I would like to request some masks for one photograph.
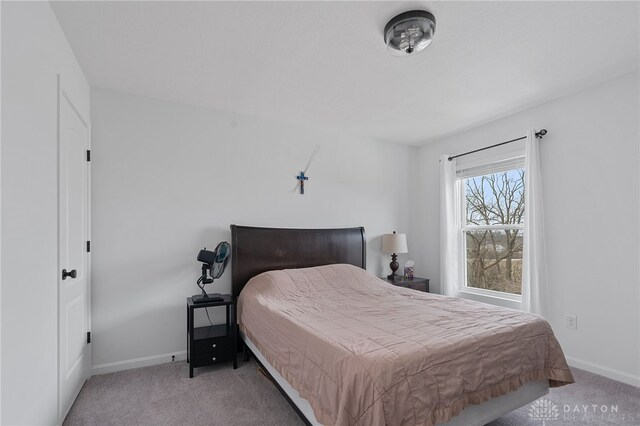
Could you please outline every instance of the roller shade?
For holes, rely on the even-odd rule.
[[[456,173],[456,178],[460,179],[469,178],[503,172],[509,170],[524,168],[525,163],[524,156],[520,156],[509,159],[467,168],[457,168]]]

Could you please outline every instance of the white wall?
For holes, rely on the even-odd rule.
[[[390,261],[380,253],[380,235],[395,230],[407,232],[413,180],[410,170],[415,170],[417,148],[354,138],[261,119],[98,89],[92,92],[92,323],[92,345],[94,373],[102,372],[169,360],[171,354],[182,355],[186,347],[186,319],[185,298],[198,292],[195,282],[201,270],[195,256],[201,247],[214,248],[219,241],[230,240],[229,224],[286,227],[332,227],[365,226],[368,240],[368,269],[381,276]],[[304,168],[317,143],[322,147],[309,171],[304,196],[295,193],[296,174]],[[209,291],[230,292],[230,271],[229,267],[220,281],[207,287]],[[222,321],[221,310],[214,320]]]
[[[419,200],[412,220],[418,273],[431,278],[436,290],[440,287],[439,210],[439,171],[438,159],[441,154],[456,154],[520,136],[529,128],[549,130],[541,145],[541,155],[545,202],[548,279],[550,286],[550,321],[571,364],[601,374],[640,386],[640,275],[638,270],[639,246],[639,142],[640,92],[638,71],[615,80],[587,89],[425,146],[419,150]],[[578,331],[565,329],[565,314],[577,314]]]
[[[47,2],[2,2],[2,77],[1,186],[2,206],[1,265],[2,299],[1,306],[2,364],[2,424],[54,424],[57,420],[57,249],[57,73],[60,73],[69,95],[84,117],[89,118],[89,86]]]

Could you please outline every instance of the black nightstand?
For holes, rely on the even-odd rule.
[[[418,277],[414,277],[413,279],[405,279],[402,275],[396,276],[393,280],[383,277],[382,279],[394,285],[408,288],[424,292],[429,292],[429,279],[422,278]]]
[[[222,301],[214,302],[194,303],[191,297],[187,297],[187,330],[188,334],[187,349],[187,361],[189,365],[189,378],[193,377],[194,368],[217,364],[228,361],[233,361],[233,369],[237,368],[237,349],[236,304],[231,295],[224,294]],[[194,311],[200,308],[219,307],[226,306],[226,324],[200,327],[194,327]]]

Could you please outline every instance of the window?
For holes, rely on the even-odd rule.
[[[482,293],[489,292],[499,292],[519,298],[522,288],[523,233],[525,216],[524,193],[524,157],[516,158],[464,169],[457,169],[456,177],[459,181],[457,187],[460,192],[461,210],[461,232],[460,251],[463,258],[459,264],[462,269],[460,275],[464,284],[464,289]]]

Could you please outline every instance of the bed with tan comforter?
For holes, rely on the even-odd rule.
[[[445,297],[393,286],[352,265],[329,265],[319,267],[266,272],[251,279],[240,294],[238,323],[240,327],[277,371],[311,404],[317,420],[326,425],[432,425],[446,422],[469,404],[476,404],[517,389],[527,382],[547,379],[552,388],[574,382],[560,347],[548,323],[540,316],[456,298]]]

